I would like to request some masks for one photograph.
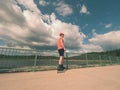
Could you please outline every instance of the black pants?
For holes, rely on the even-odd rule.
[[[64,56],[64,49],[58,49],[59,56]]]

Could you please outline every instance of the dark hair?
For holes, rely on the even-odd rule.
[[[62,33],[59,34],[60,36],[65,34]]]

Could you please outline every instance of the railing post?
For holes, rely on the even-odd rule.
[[[85,56],[86,62],[86,66],[88,66],[88,59],[87,52]]]
[[[109,59],[111,66],[112,64],[111,57],[109,55]]]
[[[34,65],[34,70],[35,72],[37,61],[37,54],[35,54]]]
[[[66,51],[66,69],[68,69],[68,53]]]
[[[100,66],[102,66],[102,62],[100,54],[99,56]]]
[[[119,63],[120,65],[119,57],[116,57],[118,65]]]

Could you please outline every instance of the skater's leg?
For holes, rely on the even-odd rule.
[[[58,70],[64,70],[66,68],[63,67],[64,57],[64,49],[60,49],[59,51],[58,49],[59,54],[60,58],[59,56],[58,66]]]
[[[59,61],[59,65],[62,65],[64,60],[64,57],[62,56],[60,56]]]
[[[64,70],[65,68],[64,66],[63,68],[64,56],[60,56],[59,61],[58,70]]]

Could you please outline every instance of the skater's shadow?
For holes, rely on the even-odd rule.
[[[60,73],[64,73],[68,70],[65,70],[61,71],[57,71],[58,75]]]

